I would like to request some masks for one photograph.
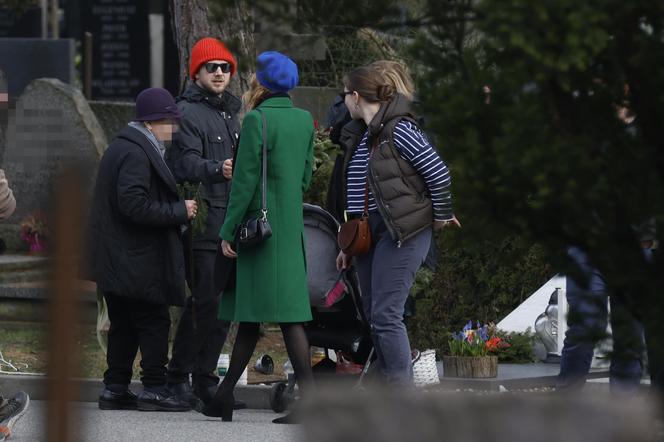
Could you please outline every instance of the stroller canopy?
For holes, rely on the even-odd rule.
[[[320,307],[325,304],[325,296],[335,285],[339,278],[339,272],[336,268],[336,260],[339,250],[337,244],[338,223],[333,216],[319,206],[303,204],[304,231],[306,250],[307,276],[311,306]]]

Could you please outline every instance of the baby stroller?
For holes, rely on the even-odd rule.
[[[373,349],[368,323],[363,312],[361,296],[357,274],[352,267],[340,273],[336,268],[336,258],[339,252],[337,241],[338,223],[334,217],[319,206],[304,204],[303,210],[308,284],[313,320],[304,326],[311,346],[325,348],[325,358],[313,367],[314,373],[333,370],[336,365],[327,355],[330,350],[340,351],[355,364],[365,366],[356,385],[360,386],[363,378],[369,367]],[[273,384],[270,399],[271,408],[276,412],[283,412],[294,399],[295,378],[290,375],[288,383],[281,382]]]

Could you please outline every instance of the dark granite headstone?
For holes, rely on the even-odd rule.
[[[10,99],[16,99],[23,91],[27,85],[37,78],[55,78],[70,85],[74,79],[74,68],[75,46],[73,39],[59,39],[15,38],[0,38],[0,70],[5,72],[8,84],[8,91]]]
[[[96,100],[133,100],[140,91],[150,86],[150,45],[149,22],[149,2],[128,0],[89,0],[83,4],[82,16],[85,31],[93,33],[92,98]]]
[[[79,90],[54,79],[38,79],[29,85],[17,102],[15,111],[10,116],[4,162],[4,170],[11,171],[12,189],[17,201],[17,208],[13,218],[16,223],[27,215],[37,210],[48,212],[53,198],[52,191],[55,178],[64,165],[75,163],[83,166],[86,174],[86,192],[90,193],[99,161],[107,144],[105,135],[95,115]]]

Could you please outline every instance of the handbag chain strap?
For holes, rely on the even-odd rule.
[[[267,152],[267,148],[266,119],[264,114],[261,109],[255,109],[261,114],[262,120],[262,185],[261,183],[262,191],[262,220],[266,221],[267,217],[266,187]]]

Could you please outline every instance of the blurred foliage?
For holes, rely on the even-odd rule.
[[[462,219],[472,219],[474,225],[464,231],[480,243],[484,238],[517,235],[526,243],[538,244],[556,270],[568,273],[583,285],[587,283],[566,256],[565,249],[572,244],[587,250],[591,262],[605,277],[612,294],[621,296],[644,321],[649,348],[650,368],[662,381],[664,354],[657,328],[664,311],[664,278],[662,254],[656,254],[653,262],[646,262],[640,250],[641,230],[633,228],[653,216],[660,232],[664,227],[664,136],[662,124],[664,108],[664,3],[644,1],[620,2],[611,0],[536,2],[516,0],[501,2],[452,0],[431,8],[430,26],[421,28],[412,51],[423,73],[418,84],[423,111],[438,139],[443,157],[451,164],[454,180],[455,209]]]

